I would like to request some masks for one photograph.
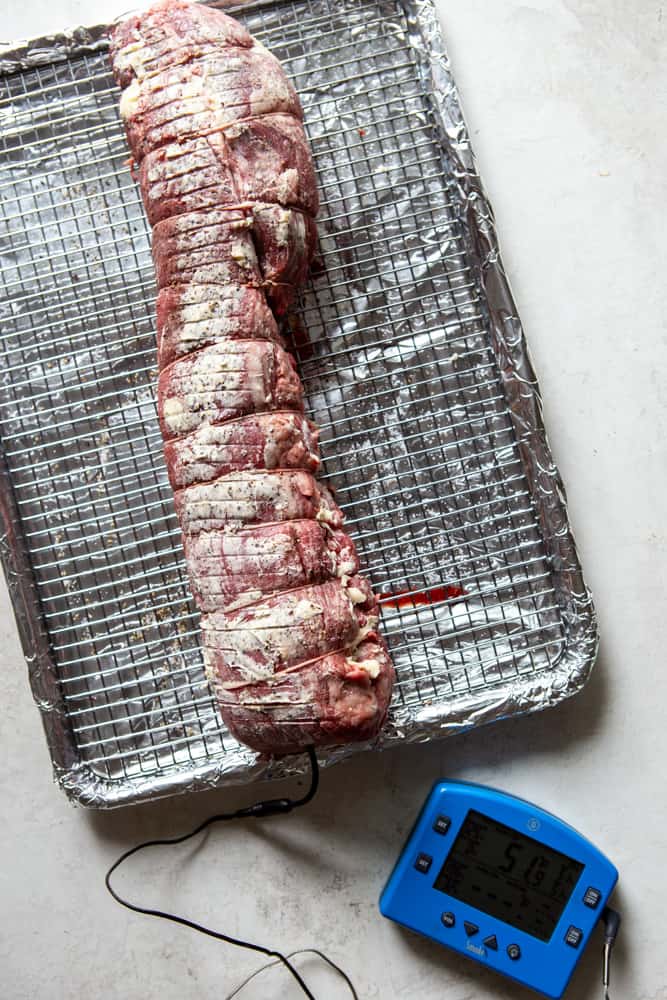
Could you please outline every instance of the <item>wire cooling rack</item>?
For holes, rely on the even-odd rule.
[[[399,673],[387,738],[420,738],[447,728],[451,706],[468,704],[468,724],[489,696],[500,704],[518,679],[543,677],[559,662],[565,641],[563,614],[489,330],[489,322],[435,108],[426,92],[406,8],[396,0],[299,0],[266,5],[243,20],[282,61],[302,98],[322,195],[320,271],[304,293],[293,333],[311,415],[321,428],[324,466],[376,591],[383,595],[383,629]],[[204,677],[196,614],[188,589],[177,522],[164,466],[155,405],[154,285],[147,224],[126,163],[127,153],[105,51],[91,51],[10,74],[0,81],[2,349],[0,429],[26,572],[31,569],[41,642],[57,682],[60,736],[49,735],[62,782],[74,796],[101,806],[195,785],[198,773],[210,784],[249,776],[252,758],[224,729]]]

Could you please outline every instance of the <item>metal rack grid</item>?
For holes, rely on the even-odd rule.
[[[423,89],[405,15],[398,0],[293,0],[245,16],[247,26],[282,60],[302,99],[323,201],[320,219],[322,269],[306,290],[292,331],[312,417],[321,426],[324,473],[333,485],[375,590],[384,595],[383,630],[398,669],[394,709],[439,705],[445,715],[448,697],[510,683],[519,676],[550,670],[563,650],[563,625],[543,541],[492,345],[483,301],[463,237],[460,199],[450,177],[433,107]],[[108,783],[196,767],[202,760],[225,756],[235,744],[222,725],[203,676],[196,611],[190,598],[155,410],[154,287],[148,232],[138,194],[125,163],[127,152],[105,54],[95,53],[15,74],[2,80],[0,147],[2,154],[0,253],[2,288],[0,433],[77,759]]]

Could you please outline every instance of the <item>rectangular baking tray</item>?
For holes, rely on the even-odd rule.
[[[499,255],[492,212],[480,182],[433,4],[428,0],[289,0],[232,9],[282,61],[302,99],[323,202],[319,219],[321,262],[290,324],[312,418],[322,427],[323,471],[344,510],[364,568],[383,599],[383,629],[398,670],[389,724],[374,747],[429,740],[510,715],[545,708],[576,692],[586,680],[598,646],[595,616],[569,527],[563,490],[547,444],[537,383]],[[300,758],[266,761],[232,739],[222,724],[203,673],[196,612],[190,596],[155,410],[154,286],[148,230],[129,169],[116,88],[108,70],[106,29],[100,25],[14,46],[0,52],[0,240],[2,372],[0,376],[2,559],[58,782],[71,798],[90,806],[109,807],[191,790],[291,773],[303,766]],[[358,747],[323,752],[327,764]]]

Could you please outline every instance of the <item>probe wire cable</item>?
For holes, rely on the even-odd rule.
[[[345,972],[330,959],[317,949],[305,949],[286,955],[275,949],[211,929],[197,922],[173,913],[155,908],[144,907],[123,897],[111,884],[112,875],[132,856],[148,848],[178,845],[196,836],[215,824],[236,819],[258,818],[287,813],[310,802],[316,794],[319,783],[319,768],[314,748],[307,749],[311,772],[310,786],[304,796],[298,799],[282,798],[264,800],[228,813],[221,813],[209,817],[191,831],[178,837],[154,839],[139,844],[123,853],[111,866],[105,876],[106,889],[117,903],[133,912],[166,920],[191,929],[225,943],[262,954],[273,960],[269,965],[280,963],[287,969],[309,1000],[317,1000],[290,959],[295,955],[310,952],[318,955],[340,974],[348,986],[354,1000],[358,1000],[358,996],[351,981]],[[235,996],[250,980],[251,976],[230,995]],[[254,975],[269,967],[264,965]]]
[[[286,956],[289,960],[298,955],[314,954],[327,963],[336,971],[340,974],[347,984],[355,1000],[359,999],[352,983],[346,973],[327,956],[319,950],[314,948],[303,948],[291,952]],[[257,969],[249,975],[224,998],[224,1000],[234,1000],[249,983],[263,972],[280,964],[280,959],[273,959]]]

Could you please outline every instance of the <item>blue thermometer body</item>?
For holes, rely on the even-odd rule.
[[[561,997],[618,878],[618,871],[596,847],[563,821],[530,803],[497,790],[465,782],[444,781],[434,787],[380,898],[380,911],[385,917],[432,939],[551,998]]]

